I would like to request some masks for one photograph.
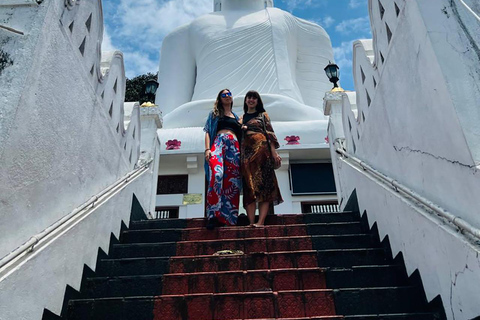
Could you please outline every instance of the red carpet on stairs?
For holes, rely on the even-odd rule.
[[[187,227],[182,234],[182,241],[177,243],[177,255],[170,259],[170,273],[164,275],[162,296],[155,297],[154,320],[161,320],[282,319],[343,319],[335,314],[333,290],[326,289],[324,269],[318,267],[316,251],[313,250],[310,237],[300,215],[269,216],[269,225],[263,228],[239,227],[224,227],[209,231],[203,227],[204,221],[199,219],[190,220]],[[240,250],[245,254],[213,255],[220,250]]]

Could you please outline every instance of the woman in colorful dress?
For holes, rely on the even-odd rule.
[[[207,215],[207,229],[213,229],[217,226],[226,225],[236,225],[238,214],[240,190],[241,186],[240,162],[239,139],[241,135],[241,128],[238,117],[232,110],[233,102],[233,98],[230,90],[224,89],[219,92],[213,109],[210,113],[204,128],[205,134],[205,172],[208,185],[206,213]]]
[[[268,115],[265,111],[262,100],[258,92],[254,91],[250,91],[245,95],[243,122],[244,137],[241,147],[241,169],[243,177],[243,204],[246,210],[250,225],[254,227],[263,227],[271,202],[274,206],[283,202],[278,185],[274,169],[281,164],[281,159],[276,150],[279,146]],[[255,217],[256,203],[258,203],[259,211],[259,219],[255,225]]]

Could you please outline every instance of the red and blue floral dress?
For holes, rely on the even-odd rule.
[[[211,158],[205,162],[205,172],[208,183],[206,213],[208,219],[216,217],[220,224],[231,225],[236,225],[238,214],[241,185],[240,162],[240,145],[238,139],[234,134],[228,133],[223,133],[217,134],[217,130],[219,117],[215,117],[211,111],[203,130],[208,133],[210,137],[210,142]],[[235,118],[238,123],[238,117],[234,114]]]

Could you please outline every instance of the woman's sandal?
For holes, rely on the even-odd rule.
[[[265,225],[253,224],[252,227],[257,228],[261,228],[265,227]]]

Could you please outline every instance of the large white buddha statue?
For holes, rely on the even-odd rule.
[[[164,128],[195,127],[203,127],[207,114],[211,110],[217,94],[222,88],[229,88],[237,98],[234,102],[234,110],[243,113],[243,96],[249,90],[256,90],[261,94],[267,111],[274,122],[325,120],[321,110],[324,93],[332,88],[323,70],[330,60],[333,61],[333,51],[329,37],[323,28],[313,23],[297,18],[286,12],[273,7],[273,0],[214,0],[215,12],[200,17],[188,24],[178,28],[168,35],[163,42],[159,73],[159,87],[156,97],[156,102],[164,113]]]

